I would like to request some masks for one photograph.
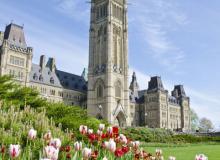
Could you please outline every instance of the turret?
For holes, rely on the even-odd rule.
[[[139,86],[137,81],[136,74],[137,73],[133,72],[132,79],[132,81],[131,81],[129,89],[131,90],[133,95],[134,95],[135,98],[138,97]]]

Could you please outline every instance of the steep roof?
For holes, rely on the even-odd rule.
[[[26,48],[27,48],[27,45],[25,39],[23,28],[23,26],[20,26],[16,24],[10,23],[12,24],[7,25],[5,29],[4,36],[4,40],[8,40],[9,43],[19,47]]]
[[[151,79],[148,84],[148,91],[153,91],[151,90],[155,91],[153,90],[157,91],[155,90],[160,90],[164,91],[163,83],[162,82],[161,77],[155,76],[156,77],[151,77]]]
[[[39,65],[35,64],[32,64],[32,66],[30,74],[30,81],[33,82],[58,87],[81,92],[86,92],[87,90],[87,83],[84,79],[83,77],[69,73],[63,71],[57,70],[54,71],[56,72],[52,72],[49,67],[45,67],[42,69]]]

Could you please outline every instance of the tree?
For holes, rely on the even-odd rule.
[[[191,131],[195,131],[194,132],[199,129],[199,118],[196,112],[192,109],[191,110]]]
[[[200,119],[199,124],[199,130],[203,132],[208,132],[213,129],[214,129],[213,122],[212,124],[211,120],[208,119],[204,117],[205,118]]]

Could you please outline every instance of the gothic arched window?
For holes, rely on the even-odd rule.
[[[97,90],[97,96],[98,98],[102,98],[103,96],[103,89],[102,85],[98,85]]]

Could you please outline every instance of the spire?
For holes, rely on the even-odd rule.
[[[131,81],[129,89],[131,90],[135,97],[138,97],[139,86],[137,81],[136,74],[137,73],[133,72],[132,79],[132,81]]]
[[[85,67],[81,75],[84,79],[86,81],[88,81],[88,75],[87,77],[88,71]]]

